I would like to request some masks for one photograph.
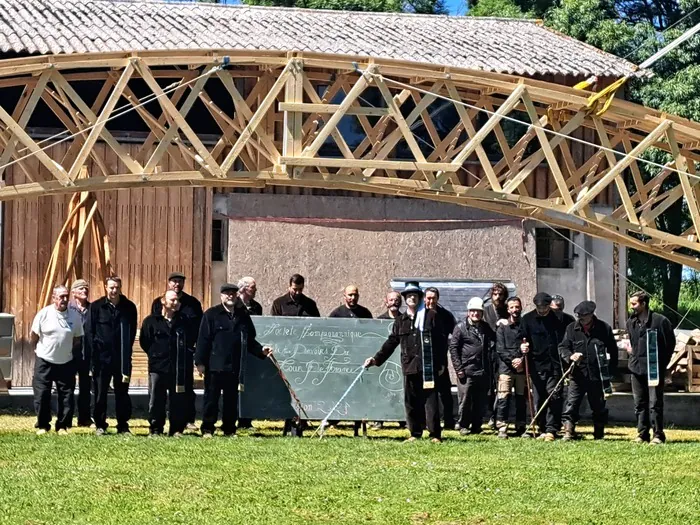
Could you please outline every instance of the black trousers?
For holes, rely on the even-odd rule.
[[[183,432],[187,422],[187,392],[177,392],[175,377],[175,373],[149,373],[149,414],[150,432],[156,434],[163,434],[166,417],[166,402],[168,406],[168,418],[170,425],[169,432],[170,436],[176,432]]]
[[[452,386],[449,372],[446,368],[445,371],[437,377],[436,385],[442,406],[442,418],[446,429],[453,429],[455,425],[454,410],[454,405],[452,395]]]
[[[556,434],[561,430],[561,423],[563,400],[560,388],[552,397],[547,405],[538,418],[537,423],[540,431]],[[561,377],[558,373],[541,373],[535,372],[531,374],[531,382],[533,390],[533,399],[535,406],[535,412],[539,411],[542,405],[553,391],[555,386]]]
[[[497,416],[497,408],[498,404],[497,393],[497,386],[499,373],[498,372],[499,365],[497,356],[492,356],[490,367],[488,374],[488,388],[487,395],[486,415],[489,419],[489,423],[495,423]]]
[[[661,375],[660,384],[655,387],[648,386],[648,378],[646,374],[631,374],[631,380],[632,390],[635,407],[635,412],[637,420],[637,427],[638,435],[644,439],[649,441],[651,428],[653,431],[653,436],[665,442],[666,438],[664,431],[664,384],[663,375]]]
[[[101,429],[106,429],[108,425],[106,420],[107,416],[107,404],[110,382],[112,383],[115,401],[115,407],[117,423],[117,431],[125,431],[129,429],[129,419],[131,418],[132,408],[131,400],[128,392],[129,384],[122,381],[122,375],[120,370],[114,370],[111,366],[107,366],[94,371],[95,385],[95,396],[94,419],[96,428]]]
[[[425,390],[423,387],[423,378],[422,374],[413,374],[404,376],[404,402],[407,424],[411,436],[418,438],[422,437],[423,432],[427,426],[430,438],[441,438],[441,432],[439,398],[438,391],[436,388]]]
[[[577,424],[580,418],[579,414],[581,405],[585,395],[587,395],[589,404],[592,412],[593,424],[598,426],[607,424],[608,413],[604,396],[602,384],[600,381],[593,381],[585,377],[575,377],[570,380],[566,404],[562,418],[565,424],[569,423],[575,425]]]
[[[239,382],[238,375],[231,372],[214,372],[206,371],[204,379],[204,405],[201,429],[202,433],[214,433],[219,414],[219,401],[223,393],[222,420],[222,431],[226,434],[235,434],[236,430],[236,422],[238,418],[238,388]]]
[[[36,356],[35,362],[33,382],[34,404],[37,420],[35,427],[39,429],[51,430],[51,394],[52,386],[55,382],[57,393],[57,417],[55,427],[56,431],[71,427],[74,409],[75,369],[75,365],[73,361],[63,364],[54,364]]]
[[[78,386],[79,390],[77,404],[77,416],[79,425],[89,425],[92,423],[91,410],[91,400],[93,380],[90,374],[90,359],[84,359],[80,354],[75,360],[77,368],[78,382]]]
[[[481,428],[484,410],[489,388],[489,375],[484,376],[466,377],[459,380],[457,385],[459,406],[458,409],[458,421],[460,428],[464,429],[471,428],[471,432],[479,432]]]
[[[183,401],[183,409],[185,413],[186,424],[190,423],[194,424],[196,417],[196,395],[194,389],[194,355],[192,351],[188,351],[185,366],[185,398]]]

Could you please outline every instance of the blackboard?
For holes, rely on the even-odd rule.
[[[358,374],[366,358],[375,354],[390,332],[393,321],[337,318],[265,317],[253,317],[259,343],[272,347],[277,360],[310,419],[319,420],[324,419]],[[400,364],[400,350],[398,347],[391,359],[381,367],[373,367],[367,370],[330,419],[347,420],[393,421],[404,419],[403,398],[403,377]],[[296,416],[295,405],[288,390],[270,359],[261,360],[249,354],[245,361],[243,377],[244,388],[240,395],[240,417],[258,419],[286,419]]]

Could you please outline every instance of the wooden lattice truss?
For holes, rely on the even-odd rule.
[[[470,206],[570,228],[700,269],[700,216],[695,162],[700,161],[700,125],[617,99],[601,117],[587,105],[590,92],[513,76],[427,66],[422,64],[317,54],[223,51],[77,55],[27,58],[0,62],[0,92],[21,87],[24,91],[12,113],[0,109],[0,175],[7,177],[6,163],[12,161],[29,182],[0,187],[0,200],[120,188],[170,185],[260,187],[278,185],[347,190],[421,198]],[[28,135],[27,126],[37,107],[49,108],[70,134],[79,133],[60,157]],[[136,155],[131,155],[108,120],[128,105],[149,129]],[[666,212],[679,201],[691,213],[692,225],[679,236],[666,233],[657,227]],[[636,159],[651,147],[668,153],[666,164],[647,177]],[[532,180],[545,164],[553,181],[547,195],[531,195]],[[194,131],[203,111],[219,128],[213,139],[205,140]],[[363,138],[350,144],[337,125],[351,119]],[[603,214],[591,205],[606,193],[617,203],[612,214]],[[120,159],[118,163],[106,163],[94,147],[99,140]],[[454,126],[446,130],[435,122],[437,112],[454,111]],[[99,83],[99,93],[88,103],[80,94],[85,83]],[[33,153],[44,168],[38,173],[26,166],[26,154]],[[609,149],[582,146],[575,138],[583,138]],[[156,99],[142,106],[138,101],[149,95]],[[513,125],[509,118],[527,121],[530,125]],[[88,177],[78,177],[84,166],[89,168]],[[632,157],[615,156],[613,150],[629,153]],[[223,110],[222,92],[230,109]]]

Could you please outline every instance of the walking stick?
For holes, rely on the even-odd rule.
[[[363,365],[360,370],[358,374],[350,385],[338,401],[328,413],[312,436],[313,438],[318,431],[319,435],[319,440],[323,438],[325,432],[325,428],[328,424],[329,419],[333,413],[353,388],[358,381],[359,381],[366,370],[366,369]]]
[[[534,412],[533,408],[534,406],[532,395],[530,374],[529,373],[529,367],[527,354],[523,356],[525,362],[526,384],[528,398],[529,412],[531,417],[533,416]],[[534,429],[532,433],[534,438],[535,436]],[[526,339],[523,339],[523,343],[526,343]]]
[[[297,418],[300,422],[301,418],[302,413],[308,422],[309,418],[302,404],[282,370],[281,367],[274,354],[271,353],[267,355],[277,370],[279,376],[280,376],[297,408]]]
[[[548,403],[551,399],[557,392],[559,388],[565,379],[572,371],[576,363],[572,362],[571,366],[566,370],[548,397],[544,402],[532,419],[528,429],[532,429],[533,426],[537,418],[542,412],[546,407]]]

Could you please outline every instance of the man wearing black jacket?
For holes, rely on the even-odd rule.
[[[424,336],[429,334],[432,340],[439,337],[434,310],[421,309],[422,289],[414,282],[408,282],[402,293],[408,309],[398,316],[393,325],[391,334],[376,354],[365,361],[364,367],[380,366],[386,362],[399,345],[401,349],[401,360],[404,377],[404,402],[407,424],[411,435],[407,441],[411,442],[421,438],[424,430],[427,426],[431,441],[435,443],[441,442],[441,429],[438,393],[436,388],[427,388],[424,384],[425,377],[424,371],[432,369],[436,377],[446,369],[446,362],[442,361],[439,354],[433,351],[428,366],[424,363],[426,347],[423,342]]]
[[[238,296],[240,300],[246,308],[251,316],[262,316],[263,312],[262,305],[255,300],[257,289],[255,278],[248,276],[241,278],[238,282]],[[238,423],[238,429],[253,429],[252,419],[248,418],[239,418]]]
[[[631,379],[638,433],[636,443],[649,442],[651,429],[653,426],[653,438],[650,443],[656,445],[665,443],[663,412],[664,373],[672,355],[676,342],[674,331],[670,322],[665,316],[649,310],[649,296],[643,292],[636,292],[629,298],[632,315],[625,326],[630,337],[629,358],[628,366],[632,374]],[[649,386],[647,365],[648,366],[647,332],[655,330],[657,338],[659,381],[658,386]]]
[[[184,430],[187,422],[187,412],[185,408],[187,360],[190,347],[195,345],[188,342],[196,333],[196,328],[192,326],[192,320],[179,312],[180,305],[176,290],[168,290],[161,300],[162,308],[160,314],[151,314],[145,318],[140,333],[140,345],[148,356],[149,386],[149,418],[151,435],[163,435],[166,416],[166,401],[169,401],[168,413],[170,426],[169,435],[179,437]]]
[[[475,297],[468,302],[467,309],[467,318],[459,323],[454,329],[449,345],[449,351],[458,380],[459,408],[459,416],[460,434],[465,435],[469,433],[475,434],[480,433],[483,415],[483,410],[491,379],[491,358],[495,341],[495,335],[487,323],[483,322],[483,300]]]
[[[90,304],[85,325],[85,342],[88,346],[92,357],[93,376],[95,380],[95,397],[94,418],[97,435],[104,435],[108,425],[106,421],[107,399],[111,381],[114,393],[117,423],[117,433],[130,433],[129,424],[132,408],[128,391],[132,365],[132,351],[138,325],[136,305],[121,294],[121,279],[115,275],[105,280],[106,296]]]
[[[447,363],[449,342],[452,336],[456,322],[455,318],[451,312],[439,304],[439,290],[435,287],[429,287],[425,289],[425,308],[436,311],[436,319],[439,330],[439,339],[433,341],[433,345],[434,351],[439,352],[445,356],[440,358]],[[452,385],[449,371],[446,366],[445,372],[436,378],[436,386],[442,405],[442,416],[445,429],[455,429],[454,408],[452,394]]]
[[[290,276],[288,292],[282,296],[274,300],[271,309],[271,316],[320,317],[318,308],[315,302],[307,296],[303,294],[305,283],[304,277],[298,274]]]
[[[580,406],[586,394],[593,417],[594,429],[594,439],[603,439],[608,413],[606,406],[601,365],[607,363],[607,357],[600,355],[607,352],[611,357],[610,364],[614,365],[612,357],[617,355],[617,347],[611,327],[594,315],[596,304],[591,301],[583,301],[573,310],[579,320],[566,326],[564,338],[559,346],[560,355],[565,366],[576,363],[571,375],[566,406],[562,417],[565,431],[563,439],[567,441],[576,438],[575,427],[579,419]]]
[[[541,291],[534,297],[535,310],[529,312],[522,317],[520,338],[525,341],[521,344],[521,351],[526,354],[533,390],[535,408],[537,412],[548,397],[552,396],[545,410],[540,414],[537,423],[541,433],[538,439],[550,442],[555,440],[557,434],[561,428],[562,398],[559,390],[555,391],[555,387],[562,375],[561,365],[558,349],[558,345],[564,334],[564,329],[560,320],[550,308],[551,296]]]
[[[515,421],[516,435],[525,436],[526,424],[526,393],[527,383],[525,374],[524,357],[520,348],[522,341],[520,337],[522,308],[521,301],[518,297],[511,297],[506,302],[509,315],[508,323],[499,325],[496,334],[496,351],[498,359],[497,408],[497,415],[496,419],[499,432],[498,437],[505,440],[508,436],[507,431],[510,408],[509,403],[514,391],[516,414]]]
[[[248,352],[263,360],[271,352],[271,348],[263,348],[256,340],[256,331],[248,312],[237,296],[238,286],[229,283],[221,286],[221,304],[208,309],[202,318],[196,347],[195,364],[200,374],[204,374],[204,411],[201,429],[203,438],[212,438],[219,413],[219,400],[223,391],[222,432],[228,436],[235,435],[238,416],[238,392],[241,370],[241,357],[243,352]]]
[[[353,285],[349,285],[345,287],[343,295],[343,303],[332,311],[330,313],[328,317],[333,318],[357,318],[372,319],[373,317],[371,312],[363,306],[359,304],[359,290],[357,286]]]
[[[508,295],[507,287],[501,282],[494,282],[489,293],[491,301],[484,308],[483,319],[490,327],[495,334],[498,327],[507,324],[509,316],[506,303],[506,299]],[[498,359],[495,353],[491,356],[491,365],[493,368],[490,372],[490,381],[488,395],[487,414],[489,418],[489,426],[494,432],[497,428],[497,409],[498,401],[497,397],[499,369]]]
[[[185,407],[187,428],[191,430],[197,430],[195,425],[196,411],[196,395],[194,391],[194,348],[197,337],[197,333],[203,313],[202,305],[198,299],[184,292],[185,275],[179,272],[173,272],[168,275],[167,289],[175,291],[178,297],[180,316],[187,318],[187,323],[195,328],[194,337],[188,338],[188,352],[186,356],[186,368],[184,375],[186,380],[185,387],[185,394],[186,400]],[[153,299],[151,310],[152,315],[159,315],[162,311],[162,295]]]

